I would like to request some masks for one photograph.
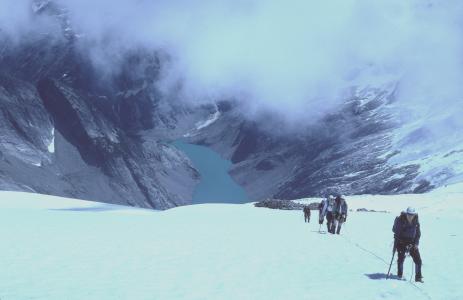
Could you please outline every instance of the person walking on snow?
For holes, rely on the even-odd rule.
[[[348,206],[345,200],[342,196],[338,195],[335,200],[335,202],[333,212],[334,216],[332,233],[340,234],[340,232],[342,225],[346,220],[347,216]]]
[[[326,206],[325,211],[327,222],[327,228],[328,232],[334,234],[334,230],[333,226],[334,216],[333,212],[335,203],[334,198],[331,194],[326,201]]]
[[[326,207],[327,199],[323,199],[319,204],[318,208],[319,214],[319,224],[322,225],[326,214]]]
[[[421,270],[422,262],[419,250],[419,241],[421,236],[420,225],[418,215],[413,207],[409,207],[404,211],[402,212],[400,216],[396,217],[392,230],[394,234],[394,246],[398,253],[397,268],[397,276],[402,279],[403,273],[403,265],[407,251],[412,258],[415,264],[415,282],[423,282],[422,278],[423,278]]]
[[[305,222],[308,222],[309,224],[311,215],[310,207],[308,206],[304,206],[304,208],[303,209]]]

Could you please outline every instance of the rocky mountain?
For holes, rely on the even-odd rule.
[[[161,69],[160,54],[142,47],[127,51],[114,58],[120,67],[109,75],[101,72],[78,42],[86,37],[75,31],[67,16],[67,10],[50,1],[35,1],[32,10],[35,15],[52,17],[54,23],[49,32],[31,32],[18,42],[10,36],[0,34],[0,157],[0,189],[26,191],[158,209],[164,209],[190,203],[194,189],[200,179],[200,175],[186,156],[169,143],[182,137],[193,143],[210,147],[232,162],[231,176],[246,190],[249,198],[257,200],[270,197],[289,199],[323,195],[327,193],[364,194],[420,193],[445,184],[463,180],[463,136],[447,125],[458,122],[459,114],[451,108],[439,112],[437,120],[404,121],[396,104],[397,81],[378,86],[358,85],[353,87],[341,107],[320,119],[294,131],[275,130],[279,124],[264,117],[252,120],[243,116],[239,102],[218,100],[216,105],[191,106],[161,94],[157,87]]]
[[[446,127],[458,118],[458,112],[450,108],[438,115],[439,123],[424,119],[412,122],[401,118],[396,99],[397,82],[393,82],[377,87],[360,86],[352,88],[342,107],[313,124],[293,132],[277,133],[279,126],[269,118],[255,122],[243,120],[239,112],[227,105],[221,105],[221,117],[212,124],[190,136],[190,141],[211,147],[234,163],[230,173],[237,182],[244,187],[252,200],[273,197],[283,199],[292,199],[310,196],[323,196],[330,193],[359,194],[423,193],[436,187],[463,180],[462,162],[463,136]],[[440,124],[442,128],[431,130]]]
[[[68,26],[62,11],[49,2],[36,3],[35,12],[55,15],[63,34],[58,36],[52,33],[32,34],[18,44],[3,35],[1,45],[5,45],[0,53],[0,166],[0,188],[4,190],[22,190],[48,194],[68,196],[106,202],[161,209],[187,204],[191,201],[193,190],[199,179],[199,175],[187,157],[169,144],[170,140],[182,131],[181,127],[201,117],[201,111],[193,112],[182,106],[167,105],[152,84],[158,75],[159,65],[155,54],[141,49],[128,54],[124,57],[121,71],[111,78],[102,78],[89,59],[78,50],[75,43],[77,37]]]

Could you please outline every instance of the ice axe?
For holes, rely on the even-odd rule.
[[[389,279],[390,272],[391,268],[394,258],[396,250],[396,241],[394,241],[393,252],[391,260],[387,274],[386,279],[386,280]]]

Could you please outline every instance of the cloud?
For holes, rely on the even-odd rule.
[[[394,79],[400,81],[398,96],[406,107],[420,106],[420,113],[443,101],[459,101],[462,89],[462,6],[458,0],[427,1],[423,0],[338,0],[320,1],[298,0],[206,0],[199,1],[173,0],[118,0],[56,0],[67,8],[73,29],[84,36],[80,41],[98,66],[113,71],[122,52],[139,47],[167,52],[170,60],[163,62],[163,76],[159,86],[166,94],[174,90],[183,98],[198,102],[229,98],[240,100],[250,116],[263,112],[275,112],[292,120],[314,120],[337,107],[343,100],[345,89],[353,85],[376,85]],[[30,25],[30,16],[25,12],[24,1],[1,0],[0,25],[10,31]],[[15,18],[11,18],[5,10],[14,11]]]
[[[1,32],[6,32],[19,31],[26,27],[29,25],[28,21],[30,17],[30,4],[26,1],[2,0],[0,3],[0,28]]]

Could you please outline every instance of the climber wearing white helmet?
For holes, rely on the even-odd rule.
[[[416,270],[415,277],[415,281],[423,283],[421,270],[422,262],[418,246],[421,235],[420,226],[418,215],[413,207],[409,207],[404,211],[402,212],[400,216],[396,217],[393,227],[394,237],[395,241],[394,246],[398,253],[398,261],[397,259],[398,267],[397,276],[402,279],[403,273],[403,264],[407,253],[409,252],[415,264]]]

